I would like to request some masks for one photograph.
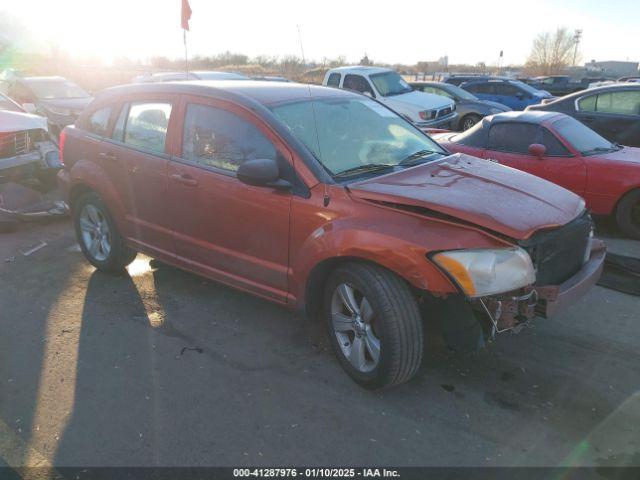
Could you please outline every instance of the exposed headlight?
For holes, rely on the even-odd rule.
[[[458,250],[438,253],[432,257],[438,266],[447,272],[468,297],[479,297],[511,291],[534,283],[536,278],[534,267],[530,257],[526,251],[519,247],[495,249]]]
[[[429,120],[435,117],[437,111],[435,110],[424,110],[426,111],[421,111],[420,110],[419,115],[422,120]]]
[[[73,112],[71,109],[55,107],[46,107],[46,110],[54,114],[60,115],[69,116],[73,114]]]

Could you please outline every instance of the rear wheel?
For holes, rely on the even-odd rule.
[[[461,130],[464,131],[469,129],[479,122],[480,120],[480,116],[473,114],[469,114],[464,117],[463,118],[461,122]]]
[[[339,268],[332,274],[327,282],[324,299],[324,311],[329,331],[330,342],[343,369],[359,384],[370,389],[387,387],[405,382],[413,377],[421,364],[423,353],[423,325],[416,300],[406,282],[394,274],[380,267],[366,264],[350,263]]]
[[[127,247],[104,203],[96,192],[89,192],[84,194],[79,198],[74,206],[74,223],[78,242],[87,260],[99,270],[115,273],[120,272],[136,258],[136,252]]]
[[[640,239],[640,189],[637,189],[626,194],[619,203],[616,212],[616,218],[618,225],[623,232],[630,237],[637,239]]]

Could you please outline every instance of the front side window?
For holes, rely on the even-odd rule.
[[[523,93],[522,91],[513,85],[506,83],[496,83],[495,86],[496,92],[498,95],[511,96],[516,96]]]
[[[488,138],[488,148],[492,150],[502,151],[515,153],[528,154],[528,146],[534,143],[540,143],[539,128],[537,125],[521,123],[500,123],[490,127]]]
[[[130,107],[125,129],[124,134],[124,143],[136,147],[155,153],[164,153],[167,130],[172,107],[170,103],[163,103],[133,102]]]
[[[596,111],[604,113],[608,113],[628,115],[640,115],[640,91],[621,91],[619,92],[600,93],[597,98]]]
[[[89,118],[88,124],[87,128],[89,132],[93,133],[99,136],[105,136],[107,132],[107,129],[111,113],[111,107],[109,106],[95,111]]]
[[[464,89],[474,94],[495,94],[494,84],[488,83],[479,83],[477,84],[473,84],[464,87]]]
[[[248,121],[228,111],[219,108],[195,104],[188,104],[184,125],[182,152],[182,158],[207,166],[213,167],[235,172],[243,162],[253,159],[276,159],[276,150],[274,146],[257,127]]]
[[[343,174],[347,171],[360,168],[397,167],[404,160],[411,161],[420,158],[425,161],[435,159],[447,154],[439,145],[396,114],[374,101],[365,98],[337,97],[323,100],[305,100],[272,107],[273,112],[310,151],[321,164],[333,175]]]
[[[542,132],[542,143],[545,147],[546,151],[545,155],[550,156],[563,157],[570,156],[570,153],[558,139],[550,131],[543,127]]]
[[[339,73],[331,73],[327,81],[327,85],[331,87],[339,87],[341,76]]]
[[[356,91],[362,93],[368,93],[372,96],[375,96],[374,92],[369,83],[363,76],[350,74],[346,75],[343,84],[343,88],[350,90]]]

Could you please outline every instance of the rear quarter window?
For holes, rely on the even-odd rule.
[[[89,132],[102,137],[106,135],[111,114],[112,109],[111,105],[103,108],[99,109],[92,113],[88,119],[86,128],[88,132]]]

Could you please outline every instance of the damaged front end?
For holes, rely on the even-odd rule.
[[[446,321],[455,325],[444,325],[443,331],[446,343],[455,350],[468,351],[473,346],[480,343],[477,338],[480,324],[484,327],[484,334],[493,337],[498,333],[519,331],[535,317],[547,318],[578,300],[598,281],[603,269],[606,250],[603,242],[593,238],[593,224],[589,215],[585,213],[565,226],[538,232],[526,240],[517,242],[510,255],[521,263],[507,257],[502,264],[487,264],[486,259],[476,258],[465,263],[464,252],[445,252],[444,260],[436,254],[432,258],[460,288],[463,294],[450,297],[442,301],[457,312],[455,316],[448,315]],[[493,275],[494,283],[496,276],[509,277],[515,288],[507,291],[483,294],[491,285],[488,280]],[[461,307],[460,303],[463,298],[468,308]],[[516,271],[520,267],[524,270],[520,276]],[[473,326],[472,317],[479,325]],[[458,260],[458,266],[451,261]]]

